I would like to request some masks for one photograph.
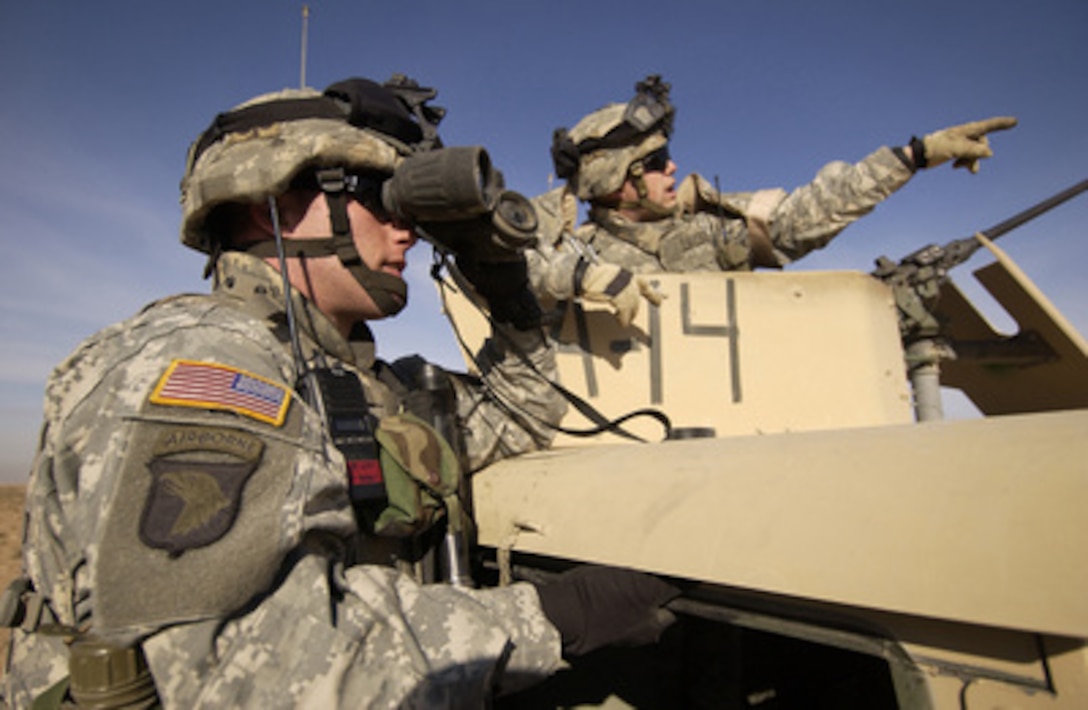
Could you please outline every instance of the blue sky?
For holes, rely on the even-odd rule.
[[[944,126],[994,115],[1016,115],[1021,126],[992,138],[997,155],[976,175],[941,167],[921,175],[825,249],[791,268],[870,270],[876,256],[901,257],[923,244],[965,237],[1088,177],[1088,4],[1081,0],[1012,1],[718,0],[658,2],[589,0],[366,3],[310,1],[306,83],[317,88],[352,75],[382,80],[399,71],[439,89],[438,103],[450,110],[441,128],[446,144],[483,144],[514,189],[531,196],[549,188],[551,132],[608,102],[628,100],[635,82],[653,72],[671,82],[678,113],[672,151],[681,171],[719,177],[723,191],[800,186],[832,159],[856,161],[880,145],[894,145]],[[0,1],[0,237],[5,252],[0,267],[0,481],[24,481],[40,422],[42,389],[49,370],[85,336],[169,292],[206,290],[200,258],[177,243],[178,189],[186,149],[216,113],[256,94],[300,84],[302,2],[272,0],[157,2]],[[1082,196],[1003,239],[1001,243],[1082,333],[1088,333],[1088,288],[1082,275],[1088,260],[1088,196]],[[413,251],[412,302],[402,318],[377,327],[380,353],[389,358],[416,351],[450,366],[460,362],[426,277],[429,247]]]

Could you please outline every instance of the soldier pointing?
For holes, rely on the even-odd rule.
[[[780,188],[721,193],[698,173],[677,181],[677,166],[669,152],[675,109],[669,99],[670,86],[654,74],[636,85],[636,95],[628,104],[615,103],[589,114],[570,129],[556,129],[551,150],[556,172],[567,184],[535,199],[542,214],[567,215],[566,231],[575,243],[564,247],[557,238],[555,250],[535,263],[534,283],[542,294],[553,293],[578,272],[578,261],[591,252],[596,264],[610,264],[633,273],[748,270],[758,267],[780,268],[829,243],[840,232],[908,182],[918,171],[948,163],[977,173],[980,160],[993,156],[987,134],[1016,126],[1016,118],[997,117],[936,131],[896,148],[880,147],[856,164],[835,161],[821,168],[812,182],[789,192]],[[588,219],[575,229],[570,223],[575,198],[589,204]]]

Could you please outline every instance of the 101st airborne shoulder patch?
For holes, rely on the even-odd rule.
[[[140,522],[139,537],[149,547],[166,550],[174,557],[188,550],[205,546],[221,538],[233,525],[239,511],[242,491],[247,480],[258,466],[265,444],[256,436],[242,431],[220,427],[179,426],[166,429],[157,440],[149,467],[152,479]]]
[[[223,364],[176,359],[169,366],[153,390],[149,399],[153,404],[231,411],[278,427],[284,423],[291,398],[291,390],[285,386],[255,374]]]

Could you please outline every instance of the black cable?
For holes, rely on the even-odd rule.
[[[651,408],[638,409],[611,420],[583,398],[543,374],[524,351],[507,338],[491,317],[478,303],[469,299],[492,327],[493,333],[500,337],[527,367],[545,381],[584,416],[597,425],[587,429],[577,429],[561,426],[544,420],[514,403],[506,401],[487,381],[482,379],[484,386],[495,402],[510,413],[531,419],[554,431],[576,437],[587,437],[609,432],[626,439],[646,443],[646,439],[621,427],[623,423],[637,417],[651,417],[663,425],[666,440],[672,431],[671,422],[664,412]],[[476,359],[476,355],[466,343],[446,303],[446,288],[453,288],[441,277],[440,270],[445,267],[449,270],[448,255],[435,249],[435,262],[432,266],[431,275],[439,287],[444,309],[460,347],[482,371],[482,366]]]

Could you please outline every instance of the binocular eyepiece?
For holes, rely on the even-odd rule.
[[[449,147],[411,155],[398,166],[392,177],[382,185],[381,200],[383,208],[391,214],[412,223],[423,237],[439,248],[483,261],[502,261],[517,257],[520,251],[535,244],[538,223],[535,210],[529,200],[519,193],[505,189],[501,172],[494,168],[487,152],[481,147]]]

